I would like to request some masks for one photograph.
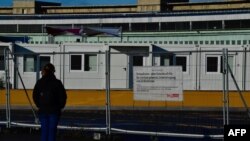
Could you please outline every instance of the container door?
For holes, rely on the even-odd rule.
[[[111,54],[110,59],[111,64],[110,65],[110,87],[113,88],[120,88],[125,89],[123,88],[128,88],[128,79],[127,75],[128,71],[128,56],[125,54]]]

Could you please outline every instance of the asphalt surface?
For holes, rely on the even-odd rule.
[[[36,130],[24,128],[13,128],[11,129],[2,129],[0,136],[0,140],[3,141],[23,141],[21,140],[28,141],[39,141],[40,139],[40,130]],[[79,130],[78,132],[74,131],[75,132],[71,131],[64,132],[66,131],[60,131],[59,129],[57,136],[57,141],[92,141],[94,140],[93,135],[89,134],[90,135],[80,134]],[[103,138],[102,138],[101,140],[107,140]]]
[[[171,141],[202,141],[219,140],[210,137],[209,135],[223,135],[223,115],[221,111],[157,111],[135,110],[116,110],[111,112],[111,128],[133,131],[140,131],[172,133],[191,134],[195,134],[204,135],[204,138],[194,138],[172,137],[148,135],[135,135],[127,133],[112,132],[112,136],[106,136],[105,130],[103,131],[79,130],[69,130],[59,129],[58,132],[57,141],[90,141],[94,140],[131,141],[135,140],[136,141],[162,141],[166,140]],[[106,113],[102,110],[70,110],[68,111],[64,111],[59,124],[64,126],[75,127],[105,128],[106,122]],[[0,141],[20,141],[20,139],[30,141],[39,141],[40,135],[40,129],[12,126],[12,128],[8,129],[2,123],[0,134]],[[34,123],[34,116],[30,110],[12,110],[11,113],[12,121],[23,123]],[[244,111],[235,111],[230,113],[230,124],[250,124],[250,120]],[[5,121],[5,111],[0,109],[0,121]],[[97,138],[93,135],[100,135],[100,138]]]

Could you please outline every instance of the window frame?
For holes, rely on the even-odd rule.
[[[84,64],[83,54],[70,54],[69,57],[69,71],[72,72],[80,72],[84,71],[84,66],[83,62]],[[81,58],[81,65],[80,63],[81,69],[72,69],[72,64],[71,59],[72,61],[72,56],[80,56]]]
[[[217,54],[207,54],[205,57],[205,73],[208,74],[221,74],[222,72],[222,68],[223,70],[222,65],[222,56],[221,54],[215,55]],[[207,58],[210,57],[216,57],[218,61],[217,64],[217,71],[215,72],[208,72],[207,69]],[[228,54],[228,58],[231,57],[232,57],[232,62],[233,66],[230,66],[233,74],[234,72],[235,74],[235,67],[236,69],[235,65],[236,61],[235,63],[236,59],[235,61],[236,57],[235,54]]]
[[[220,56],[222,55],[206,55],[205,60],[205,70],[206,74],[219,74],[221,69],[220,67],[221,67],[220,63],[221,64],[220,60],[221,62]],[[213,66],[215,66],[217,67],[217,70],[215,71],[208,71],[208,60],[209,56],[210,58],[214,57],[212,58],[217,58],[217,64]]]
[[[99,61],[98,57],[99,57],[97,53],[85,53],[83,54],[70,54],[69,57],[69,71],[72,72],[98,72],[98,61],[99,63],[98,59]],[[88,55],[95,55],[96,57],[96,70],[91,71],[93,70],[87,70],[85,69],[86,67],[86,63],[85,65],[86,58],[84,58]],[[77,55],[81,56],[81,69],[77,70],[72,70],[71,67],[71,58],[73,55]]]
[[[185,57],[186,59],[186,69],[184,72],[182,68],[182,71],[184,73],[189,73],[189,55],[172,54],[167,54],[169,55],[160,55],[160,57],[159,62],[160,60],[159,65],[162,66],[177,66],[176,61],[177,58],[180,57]],[[162,61],[164,60],[163,57],[166,58],[170,59],[169,60],[169,65],[163,65]],[[179,64],[178,66],[180,66]]]
[[[176,63],[173,65],[177,66],[176,62],[176,58],[181,57],[185,57],[186,59],[186,69],[184,72],[182,67],[182,72],[185,73],[189,73],[189,55],[176,55],[174,56],[175,58],[174,57],[175,61],[174,63]],[[179,64],[178,66],[180,66]],[[182,66],[182,65],[181,64],[181,66]]]
[[[84,54],[83,55],[83,62],[84,60],[83,64],[83,68],[84,72],[97,72],[98,70],[98,54],[94,53],[95,54],[91,53],[86,53]],[[86,60],[86,56],[92,56],[95,55],[96,57],[96,61],[95,66],[96,64],[96,70],[85,70],[85,67],[87,67],[85,62]]]
[[[37,55],[24,55],[23,58],[23,72],[26,73],[33,73],[37,71],[37,63],[38,63],[37,59]],[[26,71],[25,67],[26,69],[26,61],[27,57],[31,57],[34,58],[34,65],[33,63],[34,70],[32,71]]]
[[[43,66],[41,63],[41,57],[48,57],[49,58],[49,62],[47,63],[52,63],[52,61],[51,56],[47,55],[40,55],[39,58],[39,68],[40,66],[39,71],[41,71]]]
[[[144,66],[144,56],[142,55],[135,55],[131,56],[133,57],[133,63],[132,61],[133,66]],[[139,61],[143,61],[141,63],[143,64],[137,65],[135,65],[135,60],[138,61],[138,58],[136,60],[136,57],[141,57],[140,58],[141,60]]]

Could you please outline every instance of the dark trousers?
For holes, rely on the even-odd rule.
[[[58,125],[59,117],[57,114],[39,114],[39,118],[41,126],[41,141],[56,141],[57,125]]]

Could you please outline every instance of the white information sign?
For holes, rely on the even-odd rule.
[[[151,67],[134,67],[133,76],[133,82],[134,100],[139,100],[158,101],[183,101],[183,85],[182,72],[182,68],[179,66],[170,66],[158,67],[155,66]]]

